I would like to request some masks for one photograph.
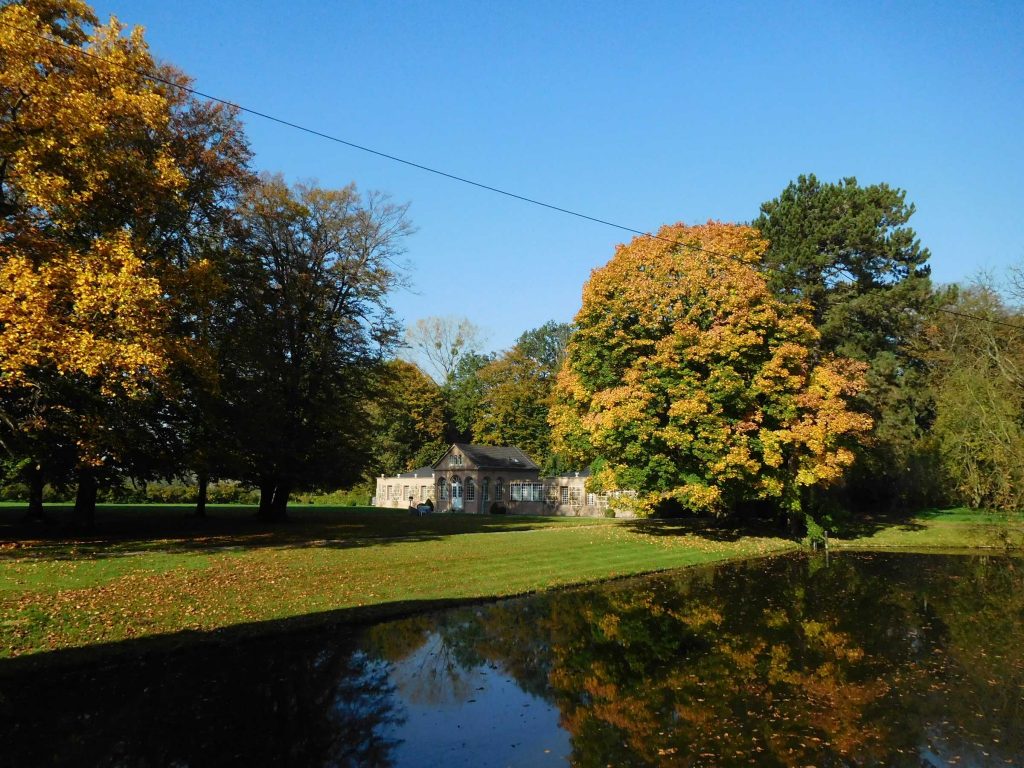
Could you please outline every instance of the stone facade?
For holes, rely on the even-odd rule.
[[[373,503],[378,507],[407,508],[431,500],[436,512],[490,513],[603,516],[608,506],[608,495],[587,493],[585,483],[589,472],[579,472],[541,479],[539,467],[519,448],[504,446],[486,446],[456,443],[452,445],[436,464],[390,477],[378,477]]]

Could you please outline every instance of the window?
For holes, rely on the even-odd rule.
[[[424,501],[427,499],[429,491],[429,486],[423,485],[420,489],[420,501]]]
[[[387,499],[390,500],[393,498],[393,486],[389,484],[387,487],[386,496]]]
[[[473,478],[467,477],[465,481],[465,496],[466,500],[471,501],[475,500],[475,491],[476,487]]]
[[[587,493],[586,498],[586,505],[592,507],[596,505],[596,493]]]
[[[509,483],[510,500],[515,501],[544,501],[544,487],[542,483],[525,481],[520,481]]]
[[[443,477],[438,479],[437,484],[438,491],[437,495],[440,500],[448,500],[448,490],[446,482]]]
[[[569,503],[569,488],[566,486],[560,486],[560,493],[559,502],[564,505]]]
[[[403,500],[412,498],[411,497],[409,491],[409,487],[410,486],[407,485],[403,486],[403,494],[402,498]]]
[[[483,478],[481,485],[481,491],[482,501],[485,502],[489,501],[490,482],[489,478]]]
[[[495,501],[503,501],[503,480],[499,477],[495,482]]]
[[[460,454],[453,454],[450,458],[449,462],[450,466],[463,466],[463,456]]]

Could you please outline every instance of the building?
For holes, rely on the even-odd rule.
[[[578,472],[541,479],[539,467],[519,448],[507,446],[488,446],[457,443],[452,445],[435,464],[390,477],[378,477],[373,505],[391,508],[406,508],[431,500],[436,512],[492,513],[603,516],[608,508],[608,494],[586,493],[585,484],[589,472]]]

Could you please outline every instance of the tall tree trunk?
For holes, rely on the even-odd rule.
[[[273,519],[273,503],[276,484],[274,481],[265,478],[260,480],[260,498],[257,516],[261,519],[268,520]]]
[[[43,509],[43,498],[44,480],[41,463],[34,463],[29,470],[29,499],[28,518],[32,520],[41,520],[44,518]]]
[[[78,483],[73,518],[75,525],[81,528],[91,528],[95,519],[96,502],[98,487],[94,471],[90,468],[81,468],[78,472]]]
[[[198,482],[198,495],[195,512],[197,517],[204,518],[207,516],[206,511],[209,479],[208,475],[205,471],[200,473],[197,478]]]

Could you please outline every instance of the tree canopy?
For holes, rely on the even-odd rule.
[[[261,486],[261,512],[270,518],[283,515],[292,488],[321,484],[337,487],[358,480],[368,460],[370,419],[367,401],[375,394],[373,370],[394,350],[400,331],[385,300],[399,280],[393,264],[410,229],[405,206],[394,204],[378,193],[360,194],[353,185],[335,191],[309,184],[287,185],[280,176],[267,176],[244,197],[240,210],[242,233],[238,248],[243,257],[235,280],[237,309],[232,329],[226,389],[235,406],[234,421],[245,459],[245,477]]]
[[[929,253],[908,223],[915,211],[903,191],[883,183],[863,187],[852,177],[828,184],[809,174],[788,185],[777,198],[764,203],[754,225],[769,242],[764,262],[769,283],[779,297],[809,304],[812,321],[821,335],[815,346],[824,354],[837,354],[868,363],[867,385],[858,399],[859,407],[870,413],[875,424],[871,440],[859,445],[853,494],[862,502],[899,502],[926,503],[929,467],[921,439],[930,426],[932,407],[927,391],[925,365],[915,349],[934,315],[935,299],[930,279]]]
[[[555,379],[564,359],[566,347],[571,331],[571,325],[549,321],[540,327],[524,332],[512,348],[479,370],[477,376],[482,390],[473,425],[474,440],[491,444],[519,446],[548,472],[557,470],[558,459],[552,454],[549,418]]]
[[[551,415],[556,450],[572,458],[595,462],[597,484],[606,489],[631,489],[640,492],[640,502],[647,510],[670,500],[696,511],[727,511],[745,503],[769,502],[791,514],[801,509],[803,490],[839,481],[854,458],[849,445],[870,429],[870,418],[852,409],[849,400],[863,388],[863,364],[832,356],[816,359],[815,346],[819,337],[803,306],[776,298],[758,268],[768,245],[752,227],[711,223],[696,227],[664,226],[655,237],[639,237],[620,247],[607,265],[593,272],[583,291],[583,303],[557,384],[558,402]]]

